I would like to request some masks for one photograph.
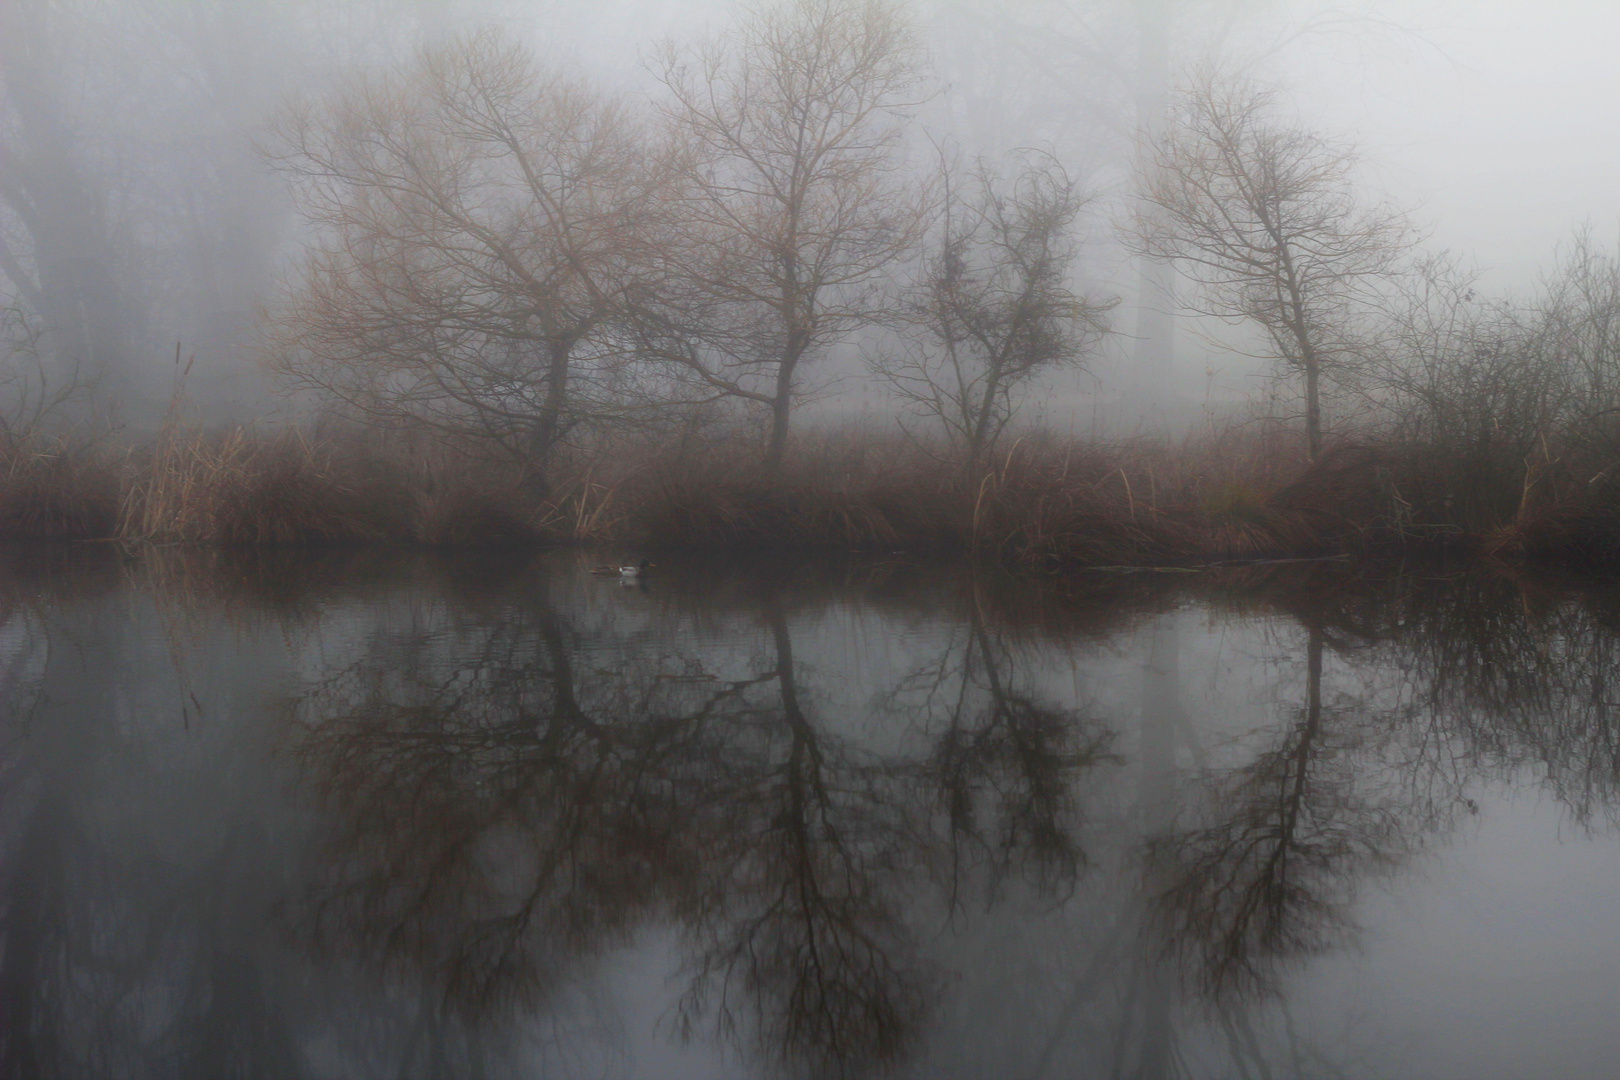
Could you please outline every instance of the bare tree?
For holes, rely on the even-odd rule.
[[[659,75],[670,93],[663,114],[690,151],[689,188],[678,236],[666,252],[668,275],[657,302],[643,305],[643,330],[654,355],[677,365],[715,393],[766,406],[771,420],[765,467],[774,472],[784,458],[792,410],[802,391],[802,365],[872,317],[877,274],[911,247],[920,229],[922,201],[899,173],[903,110],[921,97],[917,49],[896,8],[885,0],[792,0],[749,15],[736,29],[696,52],[665,46]]]
[[[1082,364],[1106,328],[1107,303],[1090,301],[1070,289],[1067,276],[1077,250],[1072,231],[1085,202],[1075,183],[1054,160],[1032,161],[1008,184],[981,165],[962,192],[947,166],[943,171],[943,205],[937,233],[905,312],[911,330],[902,346],[874,356],[873,366],[915,410],[938,421],[968,477],[974,477],[989,457],[1030,383],[1050,370]]]
[[[1396,443],[1421,449],[1432,492],[1410,491],[1424,502],[1445,504],[1452,522],[1481,530],[1494,528],[1547,499],[1587,499],[1611,488],[1620,441],[1620,258],[1604,250],[1588,229],[1580,229],[1560,250],[1557,262],[1534,295],[1512,299],[1483,295],[1474,270],[1445,253],[1419,259],[1393,282],[1379,339],[1355,374],[1361,392]]]
[[[116,179],[95,168],[82,114],[87,91],[63,74],[81,54],[87,14],[76,6],[20,0],[0,6],[0,290],[31,310],[41,331],[38,354],[61,371],[81,370],[90,378],[125,375],[137,336],[138,310],[129,300],[134,274],[128,230],[108,217]]]
[[[21,303],[0,308],[0,461],[46,431],[67,408],[83,400],[94,387],[79,375],[76,366],[57,376],[42,349],[43,332],[25,307]]]
[[[1303,377],[1308,451],[1313,462],[1322,452],[1320,389],[1323,373],[1354,365],[1360,349],[1359,320],[1370,311],[1379,286],[1413,243],[1413,232],[1402,215],[1385,206],[1365,207],[1353,190],[1354,153],[1348,147],[1278,119],[1273,93],[1206,75],[1183,94],[1175,124],[1155,143],[1150,165],[1139,179],[1140,207],[1131,241],[1140,253],[1171,260],[1198,286],[1197,311],[1220,318],[1252,322],[1264,334],[1266,358]]]
[[[299,210],[320,231],[272,333],[273,361],[294,383],[329,395],[372,422],[412,419],[452,436],[492,438],[525,464],[540,487],[557,446],[578,426],[623,413],[626,374],[613,328],[640,225],[656,206],[660,156],[650,152],[624,108],[578,83],[545,71],[520,47],[490,32],[424,51],[411,65],[384,78],[359,82],[324,105],[298,107],[284,121],[278,163],[293,177]]]
[[[1560,248],[1558,264],[1545,280],[1542,294],[1533,309],[1541,360],[1563,374],[1569,422],[1577,438],[1598,436],[1612,442],[1614,417],[1620,410],[1620,254],[1608,252],[1589,224],[1581,228]]]

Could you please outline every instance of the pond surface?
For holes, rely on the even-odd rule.
[[[1620,1064],[1620,588],[1517,581],[1484,570],[1288,565],[1200,574],[1091,575],[1022,584],[945,565],[674,560],[633,585],[590,575],[587,556],[151,554],[133,561],[91,546],[0,552],[0,1075],[23,1077],[1146,1077],[1615,1077]]]

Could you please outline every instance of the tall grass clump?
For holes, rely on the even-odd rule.
[[[746,441],[715,442],[700,455],[648,459],[621,484],[621,513],[626,535],[640,543],[699,549],[756,549],[787,548],[858,551],[953,552],[1035,566],[1107,562],[1179,562],[1197,558],[1202,551],[1197,515],[1186,506],[1162,501],[1154,477],[1164,464],[1143,448],[1061,443],[1051,439],[1023,438],[982,471],[967,476],[942,462],[940,449],[895,435],[843,431],[822,434],[773,477],[762,474]]]
[[[1017,441],[999,462],[979,476],[968,493],[965,544],[977,554],[1024,565],[1103,564],[1176,564],[1197,560],[1204,553],[1196,518],[1186,507],[1161,498],[1157,477],[1161,462],[1142,448],[1096,445],[1069,445],[1026,439]]]
[[[533,522],[534,514],[525,510],[525,500],[513,485],[495,482],[487,477],[453,477],[440,470],[435,470],[415,488],[412,536],[418,543],[440,548],[483,547],[507,547],[534,544],[553,535]]]
[[[73,448],[65,442],[36,436],[0,447],[0,539],[100,539],[114,536],[118,523],[120,494],[117,473],[103,458],[87,450]]]
[[[216,434],[170,428],[153,445],[132,456],[120,514],[119,535],[129,540],[278,545],[353,543],[399,539],[406,533],[410,506],[399,484],[384,476],[367,475],[326,445],[313,445],[297,432],[262,437],[243,427]]]

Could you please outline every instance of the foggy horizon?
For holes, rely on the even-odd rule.
[[[642,102],[658,97],[651,56],[659,40],[696,41],[722,31],[741,7],[720,3],[631,0],[591,5],[403,0],[399,3],[192,5],[149,2],[56,5],[47,19],[14,4],[10,84],[30,70],[26,29],[45,34],[53,56],[65,61],[52,95],[82,197],[98,204],[106,271],[126,312],[109,340],[131,351],[132,382],[117,388],[125,420],[147,427],[164,408],[175,341],[194,363],[188,391],[218,420],[293,415],[256,361],[258,316],[297,257],[302,232],[288,212],[284,183],[257,156],[274,116],[296,97],[319,97],[345,79],[405,62],[419,43],[496,25],[533,48],[539,59]],[[1620,97],[1620,80],[1602,44],[1620,34],[1620,14],[1602,4],[1255,3],[1226,8],[1168,2],[1172,82],[1212,56],[1282,90],[1285,111],[1298,122],[1359,147],[1361,194],[1408,210],[1428,250],[1447,251],[1481,270],[1480,287],[1494,295],[1525,295],[1549,271],[1577,228],[1589,224],[1604,247],[1620,239],[1620,142],[1605,136],[1604,103]],[[1131,394],[1134,272],[1113,236],[1129,191],[1136,14],[1132,3],[919,2],[903,5],[926,51],[928,90],[909,137],[915,158],[933,141],[996,163],[1017,146],[1052,150],[1093,198],[1078,226],[1077,284],[1089,295],[1124,299],[1087,375],[1055,374],[1050,422],[1085,429],[1102,415],[1093,403]],[[1264,393],[1264,366],[1190,336],[1184,318],[1170,399],[1225,408]],[[819,407],[868,414],[890,408],[846,346],[818,366],[842,388]],[[0,196],[0,226],[18,273],[31,245]],[[0,266],[0,288],[25,296]]]

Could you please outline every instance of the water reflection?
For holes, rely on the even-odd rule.
[[[628,655],[600,649],[602,633],[571,624],[544,591],[531,591],[490,619],[429,608],[371,638],[362,657],[296,701],[294,748],[341,828],[320,860],[327,873],[307,901],[314,942],[327,951],[402,968],[468,1016],[542,1008],[580,963],[626,941],[653,919],[674,918],[686,943],[678,1026],[689,1035],[705,1028],[748,1043],[762,1057],[822,1071],[893,1061],[915,1040],[938,976],[920,955],[918,922],[934,914],[926,893],[941,874],[953,896],[976,850],[990,865],[990,881],[1027,864],[1046,887],[1062,888],[1084,861],[1076,832],[1065,813],[1081,773],[1099,757],[1079,717],[1038,701],[1009,681],[1008,660],[977,615],[928,667],[931,685],[899,690],[918,738],[884,753],[863,745],[802,680],[783,597],[769,590],[730,610],[755,626],[753,653],[722,674],[702,654],[665,646]]]
[[[1398,866],[1428,822],[1410,822],[1400,806],[1365,792],[1368,770],[1361,758],[1368,748],[1370,717],[1352,702],[1323,708],[1323,630],[1307,626],[1305,698],[1263,748],[1241,764],[1200,778],[1203,788],[1191,822],[1152,838],[1149,854],[1160,889],[1153,898],[1167,924],[1163,932],[1210,996],[1271,992],[1278,966],[1339,946],[1350,926],[1348,912],[1358,884],[1370,873]]]
[[[1585,829],[1607,829],[1620,789],[1613,693],[1620,657],[1612,596],[1435,568],[1380,578],[1337,566],[1020,585],[953,568],[922,573],[901,566],[679,567],[632,590],[593,580],[566,559],[470,565],[352,556],[302,568],[172,556],[142,563],[48,550],[10,557],[0,581],[0,1076],[663,1074],[682,1053],[744,1075],[1134,1075],[1317,1074],[1356,1051],[1334,1035],[1302,1030],[1289,1001],[1323,964],[1354,953],[1368,890],[1409,888],[1408,868],[1444,857],[1485,791],[1537,785]]]

